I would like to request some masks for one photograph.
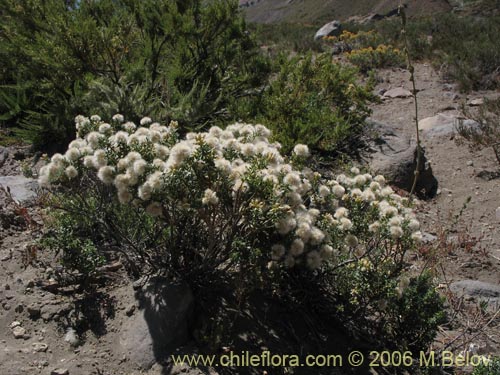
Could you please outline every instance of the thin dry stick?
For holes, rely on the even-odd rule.
[[[404,50],[406,57],[407,61],[407,65],[410,73],[410,80],[412,83],[412,95],[414,100],[415,112],[415,118],[414,116],[415,124],[416,135],[417,145],[417,155],[416,168],[414,174],[414,178],[412,186],[410,192],[410,198],[414,195],[420,173],[422,153],[419,129],[418,112],[418,107],[417,94],[418,92],[416,88],[415,71],[409,50],[409,44],[407,35],[406,30],[406,22],[407,20],[405,11],[401,1],[400,2],[398,10],[401,17],[401,21],[402,25],[401,33],[403,37],[404,46]]]

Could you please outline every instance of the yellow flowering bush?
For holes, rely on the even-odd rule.
[[[357,33],[353,33],[345,29],[339,37],[329,37],[325,38],[326,42],[336,45],[344,53],[348,61],[359,67],[363,73],[376,68],[391,67],[397,67],[404,66],[405,62],[405,58],[403,54],[399,49],[392,46],[384,44],[382,36],[378,33],[374,31],[361,31]]]
[[[357,66],[364,72],[377,68],[390,67],[399,67],[404,66],[405,62],[404,56],[400,50],[391,46],[387,46],[382,44],[375,48],[369,47],[351,51],[347,53],[347,57],[348,61]]]

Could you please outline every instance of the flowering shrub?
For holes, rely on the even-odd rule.
[[[296,145],[289,158],[280,154],[280,144],[269,142],[270,132],[265,126],[236,123],[224,129],[213,127],[207,132],[179,135],[175,121],[166,127],[146,117],[137,125],[116,114],[108,124],[97,116],[76,118],[77,136],[64,154],[55,154],[39,175],[40,184],[50,190],[56,219],[44,244],[63,253],[62,259],[65,266],[87,274],[95,271],[95,267],[119,252],[134,276],[157,273],[186,280],[201,299],[212,291],[215,283],[235,290],[240,302],[256,288],[297,304],[298,311],[314,311],[319,306],[328,306],[326,319],[343,316],[352,323],[348,329],[367,332],[373,337],[388,338],[404,347],[421,348],[431,340],[442,317],[442,305],[428,278],[410,278],[404,256],[422,237],[416,220],[407,200],[396,194],[381,176],[373,176],[353,168],[349,173],[326,179],[306,166],[310,150],[304,145]],[[78,244],[84,244],[89,251],[79,251]],[[304,290],[305,299],[296,295]],[[303,304],[311,300],[320,301],[313,304]]]
[[[369,47],[351,51],[347,56],[348,61],[357,66],[364,72],[377,68],[390,67],[402,67],[405,63],[404,55],[399,49],[382,44],[375,48]]]
[[[306,145],[296,145],[289,161],[280,154],[280,145],[269,141],[270,131],[262,125],[234,124],[224,129],[213,127],[206,133],[189,133],[181,139],[173,122],[168,126],[161,125],[146,117],[142,119],[139,126],[116,114],[110,123],[105,123],[97,116],[76,118],[77,136],[65,154],[54,154],[50,163],[41,169],[39,181],[42,186],[71,195],[71,201],[84,210],[93,191],[106,196],[107,204],[133,208],[157,229],[157,242],[140,251],[138,246],[128,246],[127,257],[133,262],[142,259],[147,266],[142,271],[167,270],[184,276],[245,268],[305,267],[312,270],[320,269],[325,264],[347,264],[368,270],[381,266],[389,271],[399,265],[404,254],[420,238],[419,225],[405,201],[385,184],[382,176],[373,177],[354,168],[351,175],[340,175],[328,181],[304,166],[309,151]],[[116,238],[115,223],[104,223]]]
[[[362,31],[355,33],[344,30],[340,36],[336,37],[326,37],[325,41],[334,44],[344,52],[349,62],[359,67],[362,72],[366,72],[373,69],[387,67],[400,67],[404,66],[405,62],[404,54],[397,48],[383,43],[383,37],[378,33],[374,31]]]

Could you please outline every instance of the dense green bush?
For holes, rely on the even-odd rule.
[[[137,122],[146,112],[162,120],[177,119],[182,127],[203,128],[210,122],[225,121],[237,116],[228,111],[234,101],[253,94],[252,88],[260,86],[268,71],[266,60],[259,55],[259,49],[246,29],[245,23],[238,10],[236,1],[226,0],[217,2],[162,0],[134,1],[130,0],[70,1],[51,0],[42,2],[29,0],[6,0],[1,3],[0,38],[0,57],[4,63],[0,72],[2,124],[23,128],[22,135],[33,140],[38,147],[65,146],[74,136],[73,129],[66,126],[79,113],[93,111],[110,115],[120,112]]]
[[[496,358],[491,358],[491,360],[484,361],[479,365],[475,367],[473,372],[472,375],[496,375],[500,373],[500,358],[498,357],[494,357]]]
[[[281,56],[278,62],[279,71],[261,97],[254,116],[257,121],[265,123],[273,130],[276,140],[282,144],[285,153],[289,152],[297,142],[307,144],[312,150],[321,152],[346,151],[354,149],[358,146],[359,136],[363,131],[366,118],[371,114],[367,103],[374,98],[371,92],[371,84],[358,84],[356,69],[334,63],[328,53],[315,56],[311,54],[293,57]]]

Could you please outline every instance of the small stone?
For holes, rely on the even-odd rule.
[[[476,98],[478,99],[474,99],[469,102],[469,106],[480,106],[484,104],[484,99],[482,98]]]
[[[69,375],[69,370],[64,368],[58,368],[53,370],[52,370],[50,374],[53,375]]]
[[[135,311],[136,307],[135,305],[132,305],[128,308],[127,308],[126,312],[125,312],[128,317],[129,315],[129,317],[133,315]]]
[[[39,318],[41,314],[41,311],[39,307],[35,305],[29,305],[27,309],[29,316],[31,319],[35,320]]]
[[[77,335],[74,329],[73,328],[69,328],[65,336],[64,340],[69,343],[72,347],[75,347],[79,345],[80,344],[80,340]]]
[[[12,253],[10,250],[9,253],[4,256],[0,259],[0,261],[7,261],[11,259],[12,259]]]
[[[46,352],[48,348],[48,345],[45,343],[37,342],[32,344],[33,350],[36,352]]]
[[[24,306],[22,304],[18,304],[15,308],[15,312],[18,313],[22,313],[24,310]]]
[[[406,98],[412,96],[412,93],[408,90],[405,89],[401,87],[397,87],[389,90],[384,93],[383,98]]]
[[[469,161],[468,160],[466,164],[468,165],[466,166],[473,166],[473,162],[474,161],[470,160]]]
[[[13,321],[10,325],[9,327],[12,329],[16,327],[22,326],[20,325],[22,324],[18,321]]]
[[[25,328],[18,326],[17,326],[12,329],[12,330],[14,337],[17,339],[25,338],[26,334],[26,332]]]

